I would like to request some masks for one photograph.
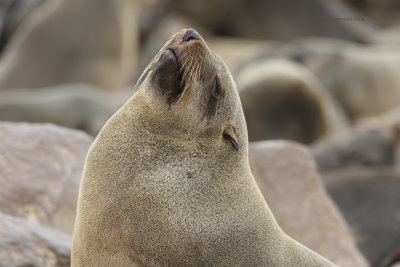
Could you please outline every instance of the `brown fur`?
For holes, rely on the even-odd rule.
[[[248,164],[248,146],[246,125],[237,89],[230,73],[221,59],[210,50],[201,38],[183,43],[182,38],[187,31],[183,30],[172,37],[161,50],[139,81],[136,93],[106,124],[90,149],[85,165],[80,191],[77,217],[74,232],[72,252],[72,266],[296,266],[334,266],[330,262],[285,235],[277,224],[256,184]],[[154,81],[159,75],[160,61],[165,57],[166,49],[174,49],[184,86],[182,94],[187,96],[185,102],[168,103],[168,95],[162,93],[166,88],[159,88]],[[204,116],[208,109],[210,89],[217,74],[224,93],[218,99],[214,116]],[[231,136],[240,146],[238,152],[230,141],[223,137],[226,133]]]

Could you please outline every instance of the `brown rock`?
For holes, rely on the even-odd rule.
[[[326,192],[319,176],[316,171],[315,164],[307,148],[296,143],[283,141],[265,141],[250,144],[249,156],[250,165],[259,187],[270,207],[278,223],[288,235],[340,266],[369,266],[356,247],[355,243],[340,213]]]
[[[0,121],[0,212],[18,217],[22,217],[39,224],[71,235],[73,229],[78,192],[82,169],[87,151],[92,142],[92,138],[82,132],[49,124],[7,123]]]
[[[355,237],[357,244],[361,251],[372,265],[376,266],[393,251],[400,246],[400,218],[399,214],[400,194],[400,176],[381,172],[368,170],[364,171],[338,173],[323,175],[327,190],[335,201],[346,219]],[[394,258],[392,254],[391,261]]]
[[[41,226],[24,219],[14,217],[0,213],[0,266],[14,267],[21,266],[44,267],[65,267],[70,266],[70,251],[72,240],[71,236]]]

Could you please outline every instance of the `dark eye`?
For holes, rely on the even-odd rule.
[[[220,96],[221,92],[221,86],[220,81],[218,77],[218,75],[215,79],[214,85],[212,91],[213,96],[216,98],[218,98]]]

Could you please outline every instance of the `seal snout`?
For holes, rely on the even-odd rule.
[[[184,36],[182,40],[182,42],[189,42],[191,40],[197,40],[201,38],[200,34],[195,30],[191,28],[187,30],[185,35]]]

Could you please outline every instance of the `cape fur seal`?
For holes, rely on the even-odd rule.
[[[138,89],[132,97],[104,126],[90,149],[86,160],[81,183],[72,249],[72,266],[307,266],[334,266],[332,263],[290,238],[280,229],[262,196],[249,167],[247,129],[237,89],[230,72],[220,58],[209,49],[204,41],[194,29],[180,31],[169,40],[146,69],[137,84]]]

